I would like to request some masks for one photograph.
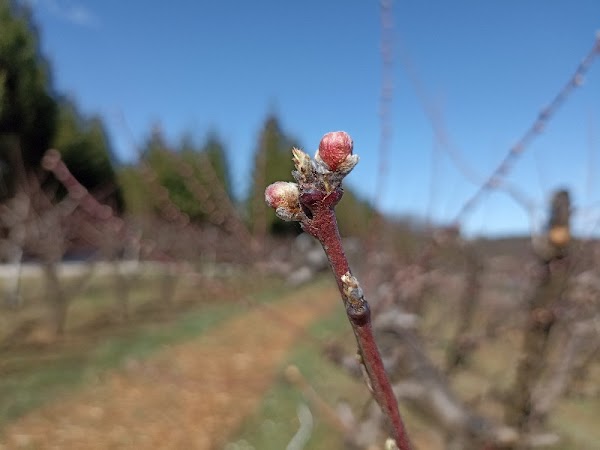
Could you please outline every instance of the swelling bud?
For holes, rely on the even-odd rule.
[[[275,209],[277,216],[283,220],[288,221],[301,220],[301,209],[299,201],[299,196],[300,194],[298,185],[295,183],[278,181],[268,186],[265,191],[265,201],[270,207]]]
[[[321,159],[329,168],[332,171],[336,171],[341,164],[345,161],[348,156],[352,154],[353,148],[353,142],[350,136],[345,132],[339,131],[337,132],[331,132],[324,135],[320,142],[317,157]]]

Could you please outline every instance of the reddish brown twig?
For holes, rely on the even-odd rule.
[[[357,279],[352,275],[341,241],[334,209],[343,196],[342,181],[358,162],[358,156],[352,154],[352,139],[344,132],[327,133],[321,141],[316,156],[312,159],[305,153],[297,149],[292,149],[296,170],[292,173],[297,183],[277,182],[267,187],[265,197],[268,204],[275,209],[278,217],[290,221],[299,221],[305,231],[320,241],[326,253],[343,300],[347,315],[357,340],[359,355],[368,377],[368,381],[374,397],[380,406],[392,429],[392,433],[399,450],[408,450],[412,448],[399,412],[397,401],[384,367],[372,330],[370,309]]]

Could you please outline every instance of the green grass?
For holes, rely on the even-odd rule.
[[[305,377],[324,400],[334,406],[339,399],[348,400],[355,407],[363,406],[369,395],[364,384],[349,377],[346,372],[328,361],[322,354],[322,344],[331,338],[347,337],[346,341],[352,343],[353,338],[349,325],[340,305],[335,311],[309,328],[305,336],[302,336],[281,367],[280,374],[264,397],[256,413],[247,419],[238,431],[230,438],[230,442],[225,448],[229,450],[255,449],[266,450],[283,450],[298,430],[299,424],[297,409],[299,405],[306,402],[300,390],[287,382],[282,374],[286,366],[293,364],[297,366]],[[304,449],[344,449],[341,437],[319,414],[313,406],[309,404],[313,419],[314,426],[309,440]]]
[[[550,421],[554,429],[561,433],[565,440],[552,449],[554,450],[561,450],[567,448],[571,448],[579,450],[598,450],[600,441],[600,430],[598,426],[598,418],[600,415],[600,398],[570,398],[562,401]]]
[[[141,359],[165,347],[193,338],[214,327],[226,319],[245,312],[247,308],[236,301],[215,299],[208,304],[198,304],[190,306],[185,310],[167,311],[162,316],[136,317],[132,322],[113,327],[72,334],[67,333],[67,338],[43,348],[18,347],[2,351],[0,355],[0,428],[8,422],[39,406],[102,376],[106,370],[118,367],[129,359]],[[264,280],[244,293],[254,304],[274,301],[280,297],[282,292],[282,282],[273,280]],[[106,301],[102,301],[102,290],[95,289],[92,297],[83,300],[86,318],[92,317],[93,304],[101,305],[95,311],[101,312]],[[141,291],[134,294],[138,296],[147,291],[147,286]],[[243,280],[231,281],[235,283]]]

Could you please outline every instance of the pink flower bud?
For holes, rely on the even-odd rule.
[[[276,215],[286,221],[295,220],[299,220],[299,215],[301,211],[299,200],[299,186],[295,183],[278,181],[268,186],[265,191],[265,200],[268,205],[276,210]]]
[[[353,150],[353,142],[350,136],[345,132],[340,131],[336,132],[331,132],[324,135],[320,142],[317,155],[329,168],[332,171],[336,171],[349,155],[351,155]]]
[[[265,199],[268,205],[273,208],[287,205],[291,202],[298,203],[299,191],[298,187],[295,183],[279,181],[268,186],[265,191]]]

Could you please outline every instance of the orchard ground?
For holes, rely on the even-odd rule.
[[[323,400],[333,406],[340,400],[348,400],[357,412],[370,398],[363,381],[354,379],[323,357],[325,345],[332,340],[342,343],[350,353],[355,345],[333,281],[328,276],[292,290],[279,280],[241,274],[225,277],[181,277],[172,303],[167,309],[156,302],[157,280],[152,274],[137,280],[131,298],[132,314],[128,321],[115,320],[109,278],[102,273],[85,287],[73,304],[65,337],[52,339],[35,327],[13,337],[13,344],[4,346],[0,360],[0,449],[107,448],[284,449],[300,430],[299,408],[307,406],[312,418],[304,449],[344,449],[343,437],[283,375],[287,366],[296,365]],[[577,449],[591,449],[600,439],[595,422],[600,410],[597,400],[572,398],[562,403],[556,422]],[[502,358],[516,342],[509,338],[504,342],[505,348],[480,353],[489,355],[456,380],[457,387],[471,398],[484,389]],[[409,429],[418,449],[440,449],[444,438],[431,430],[417,414],[405,409]],[[30,319],[40,306],[34,299],[17,314],[4,311],[4,328],[17,329],[16,321]],[[32,282],[24,285],[24,295],[30,300],[40,295],[40,285]],[[429,323],[439,323],[439,317],[432,317]]]

